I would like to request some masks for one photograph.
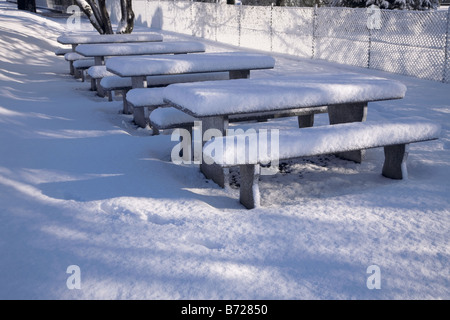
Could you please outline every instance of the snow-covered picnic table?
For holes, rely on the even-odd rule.
[[[65,59],[69,62],[70,74],[75,75],[78,77],[82,77],[77,70],[78,69],[83,70],[95,65],[96,61],[91,57],[86,57],[76,52],[75,51],[78,46],[84,44],[107,44],[130,43],[155,42],[159,42],[163,41],[162,35],[154,32],[148,33],[120,34],[107,34],[77,33],[65,34],[58,37],[57,40],[60,44],[72,46],[72,50],[64,54]]]
[[[104,63],[105,57],[122,56],[152,55],[159,54],[173,54],[196,53],[205,52],[206,48],[203,43],[194,41],[172,41],[170,42],[150,42],[128,43],[118,43],[96,44],[80,44],[75,51],[85,57],[94,57],[95,61],[95,65],[103,65]]]
[[[294,109],[327,106],[330,124],[334,124],[350,122],[361,122],[366,120],[368,102],[403,98],[406,92],[406,86],[397,81],[360,74],[351,73],[321,74],[299,75],[252,79],[239,79],[219,82],[211,81],[197,83],[173,84],[166,87],[163,93],[164,100],[167,104],[201,120],[203,133],[209,129],[218,129],[225,136],[229,117],[241,114],[256,114],[264,112],[283,112]],[[201,163],[202,172],[221,186],[225,185],[223,172],[213,165]],[[363,159],[360,149],[344,155],[346,158],[359,162]]]
[[[106,63],[107,70],[121,77],[132,77],[133,88],[141,88],[146,87],[146,80],[148,76],[169,75],[200,73],[220,72],[227,71],[230,75],[230,79],[245,78],[249,78],[251,70],[266,69],[272,69],[275,65],[275,60],[270,55],[242,52],[222,52],[218,53],[206,53],[187,55],[173,55],[175,56],[162,55],[131,57],[111,57]]]

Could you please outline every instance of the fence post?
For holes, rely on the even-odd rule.
[[[270,18],[270,50],[272,53],[273,49],[273,10],[274,4],[272,1],[271,5]]]
[[[240,48],[241,44],[241,35],[242,21],[241,23],[242,15],[242,5],[238,5],[239,8],[238,13],[238,45]]]
[[[315,54],[316,36],[316,26],[317,20],[316,22],[317,16],[317,12],[318,8],[317,3],[314,7],[313,14],[313,19],[312,24],[313,22],[312,41],[312,54],[311,58],[313,59],[315,58]]]
[[[443,82],[446,83],[450,83],[450,34],[449,36],[450,30],[450,6],[447,11],[447,27],[446,31],[445,52],[444,69],[443,78]]]

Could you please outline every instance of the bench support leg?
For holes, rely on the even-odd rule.
[[[96,79],[91,78],[91,91],[97,91],[97,86]]]
[[[407,157],[406,146],[405,144],[398,144],[400,145],[385,146],[384,149],[385,159],[382,171],[382,175],[388,178],[395,179],[407,179],[406,161]]]
[[[132,108],[133,110],[133,119],[134,121],[139,127],[144,128],[146,127],[148,123],[149,115],[152,111],[156,109],[157,108],[147,107],[141,107],[137,108],[133,106]],[[147,112],[145,111],[148,110]]]
[[[134,106],[132,107],[133,111],[133,120],[139,127],[144,128],[146,127],[147,123],[145,115],[145,108],[143,107],[135,108]]]
[[[105,97],[106,95],[106,93],[102,86],[100,85],[101,81],[101,79],[97,79],[95,80],[96,84],[96,87],[97,95],[101,97]]]
[[[240,168],[240,203],[244,205],[248,209],[252,209],[260,206],[260,202],[259,181],[260,169],[259,165],[241,165]]]
[[[82,77],[81,70],[77,68],[74,68],[74,77],[77,79],[81,79]]]
[[[132,106],[128,104],[126,97],[126,91],[124,90],[122,91],[123,109],[123,114],[133,114],[133,108]]]
[[[131,78],[132,82],[132,88],[146,88],[147,86],[147,78],[144,76],[139,76],[137,77],[133,77]],[[126,114],[133,114],[133,109],[127,102],[126,98],[126,94],[128,90],[124,90],[122,91],[123,97],[123,113]]]
[[[331,125],[336,124],[342,123],[359,122],[365,122],[367,115],[367,103],[365,102],[363,103],[353,103],[333,105],[328,106],[328,110],[329,120]],[[364,155],[365,150],[355,150],[357,151],[342,152],[335,155],[340,158],[353,161],[358,163],[362,162]]]
[[[225,136],[228,125],[228,119],[224,117],[218,117],[211,117],[200,119],[202,120],[202,146],[208,141],[203,141],[204,140],[209,140],[208,135],[216,133],[217,135]],[[200,171],[204,174],[206,178],[211,179],[216,183],[223,188],[228,186],[228,169],[224,169],[220,166],[214,163],[210,164],[205,163],[202,158],[200,166]],[[212,131],[206,132],[211,129],[215,129],[217,131],[215,132]]]
[[[70,75],[74,75],[75,74],[75,70],[73,65],[73,61],[69,61]]]

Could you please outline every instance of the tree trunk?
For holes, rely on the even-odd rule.
[[[133,31],[134,25],[134,20],[135,16],[133,11],[132,8],[132,0],[120,0],[121,2],[121,19],[118,26],[116,33],[121,34],[126,33],[130,33]]]
[[[86,0],[86,1],[89,5],[90,6],[98,24],[101,28],[102,32],[104,33],[105,28],[103,20],[99,9],[96,4],[95,0]]]
[[[114,34],[111,23],[110,17],[106,7],[106,0],[76,0],[76,3],[89,19],[91,23],[97,31],[101,34]],[[132,0],[120,0],[121,8],[121,19],[119,23],[117,28],[116,33],[120,34],[123,33],[129,33],[133,32],[135,15],[132,9]]]
[[[95,15],[91,5],[85,0],[76,0],[77,4],[80,8],[86,15],[89,19],[94,28],[101,34],[104,34],[104,29]]]
[[[104,25],[104,33],[107,34],[114,34],[111,24],[110,17],[106,7],[106,0],[98,0],[99,10],[101,14],[102,18],[102,21]]]

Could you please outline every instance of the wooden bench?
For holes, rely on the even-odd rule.
[[[414,120],[381,123],[369,122],[359,122],[281,131],[275,136],[268,136],[277,141],[268,141],[266,133],[262,139],[260,134],[255,132],[253,137],[249,136],[247,143],[243,143],[247,136],[243,135],[216,137],[214,141],[210,141],[205,144],[203,151],[203,161],[214,163],[224,168],[239,166],[240,170],[240,201],[246,208],[250,209],[260,206],[260,194],[258,183],[260,172],[260,165],[278,161],[308,156],[313,156],[373,148],[384,147],[385,158],[382,172],[383,176],[393,179],[402,179],[407,177],[406,162],[407,154],[406,145],[412,143],[438,139],[440,132],[440,126],[433,123]],[[267,150],[269,143],[272,147],[271,152],[256,154],[250,152],[251,146],[249,141],[257,143],[259,148]],[[274,151],[274,142],[278,146],[278,150]],[[214,157],[210,153],[211,149],[215,150]],[[223,152],[217,152],[219,147]]]

